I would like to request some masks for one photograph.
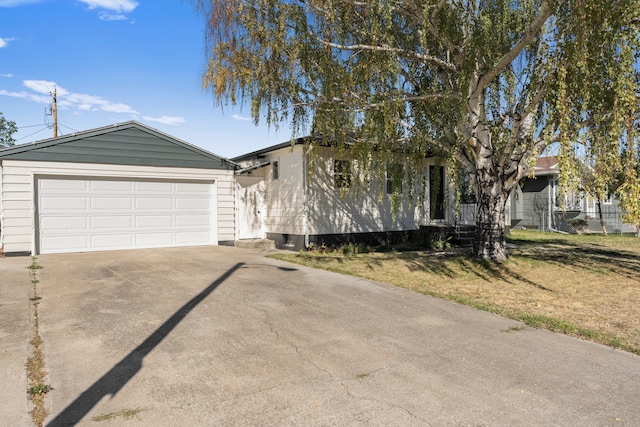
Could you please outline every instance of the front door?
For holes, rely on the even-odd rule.
[[[265,186],[263,177],[237,176],[238,208],[238,239],[264,238],[264,198]]]

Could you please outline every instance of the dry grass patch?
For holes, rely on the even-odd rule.
[[[640,305],[640,239],[628,236],[577,235],[561,235],[527,231],[513,231],[509,242],[515,245],[508,261],[499,263],[472,259],[461,253],[444,255],[432,252],[394,252],[351,255],[306,253],[294,255],[279,254],[274,257],[300,264],[384,282],[426,294],[454,301],[522,321],[530,325],[568,334],[640,354],[640,317],[637,312]]]

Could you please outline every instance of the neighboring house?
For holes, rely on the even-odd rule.
[[[559,169],[557,156],[546,156],[537,159],[533,171],[534,176],[525,178],[515,190],[511,197],[512,227],[550,231],[575,232],[572,228],[568,226],[566,220],[574,218],[580,218],[588,221],[590,231],[601,231],[597,208],[597,201],[591,196],[582,192],[569,192],[565,195],[564,210],[562,206],[558,184]],[[631,231],[630,226],[622,223],[619,202],[614,196],[602,202],[602,214],[609,232],[622,232]]]
[[[227,160],[139,123],[133,121],[0,150],[0,206],[1,242],[4,252],[38,254],[122,249],[221,244],[235,240],[235,182],[233,174],[236,165]]]
[[[444,199],[452,194],[445,190],[445,167],[437,165],[435,159],[425,159],[425,169],[429,175],[429,186],[422,201],[416,200],[411,204],[406,197],[400,200],[398,212],[393,216],[390,199],[393,187],[403,183],[393,183],[390,177],[381,187],[379,182],[371,182],[368,187],[359,191],[349,191],[355,180],[352,175],[357,173],[357,162],[342,158],[335,158],[333,148],[313,143],[305,144],[303,138],[292,142],[286,142],[230,159],[242,167],[236,173],[238,200],[237,239],[266,238],[274,240],[279,248],[301,249],[311,244],[319,246],[355,241],[376,244],[388,242],[391,235],[406,235],[428,224],[447,224],[453,221],[452,213]],[[436,191],[434,183],[439,183],[440,189]],[[435,180],[436,171],[442,176]],[[381,198],[379,188],[384,190]],[[315,150],[312,156],[309,150]]]

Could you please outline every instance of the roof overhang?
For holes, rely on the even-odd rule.
[[[271,164],[273,160],[269,160],[269,161],[262,162],[258,164],[248,167],[236,170],[234,173],[237,176],[245,174],[249,174],[253,171],[270,165]]]

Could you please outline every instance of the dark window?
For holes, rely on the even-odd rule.
[[[403,191],[404,169],[401,164],[392,164],[387,168],[386,175],[386,194],[400,193]]]
[[[431,165],[429,168],[429,180],[430,210],[430,215],[431,219],[445,219],[445,204],[444,168],[443,166],[435,166]]]
[[[336,188],[347,188],[351,186],[352,182],[352,178],[351,165],[350,161],[346,160],[334,160],[334,183]]]
[[[460,181],[461,188],[460,189],[460,203],[465,204],[476,204],[476,199],[475,190],[472,185],[470,176],[467,171],[463,169],[461,172]]]
[[[272,180],[278,180],[279,178],[279,163],[278,161],[274,161],[271,165],[272,173]]]

